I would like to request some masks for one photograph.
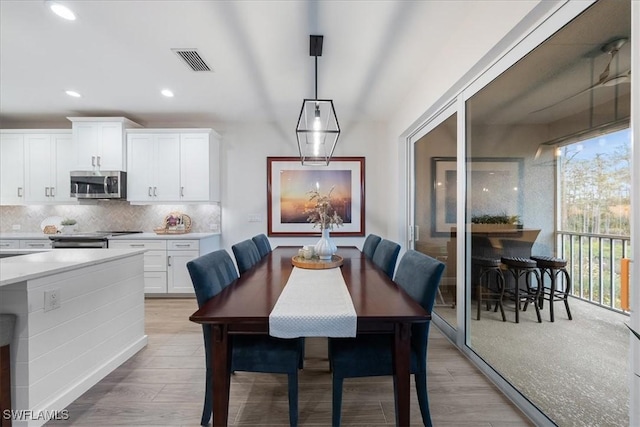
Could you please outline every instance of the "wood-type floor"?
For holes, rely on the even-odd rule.
[[[88,391],[69,406],[69,420],[49,422],[45,425],[86,426],[199,426],[204,393],[204,351],[201,327],[187,319],[196,309],[196,299],[146,299],[146,332],[150,340],[146,347]],[[432,326],[428,349],[428,385],[432,417],[435,426],[476,427],[511,427],[532,425],[525,416],[498,391],[436,328]],[[287,380],[285,375],[258,374],[239,372],[232,376],[229,426],[288,426]],[[331,426],[331,376],[328,370],[325,338],[306,339],[305,369],[299,375],[299,422],[301,426]],[[345,379],[343,395],[342,425],[374,427],[394,425],[393,385],[390,377]],[[412,384],[411,416],[412,426],[422,425],[414,389]]]

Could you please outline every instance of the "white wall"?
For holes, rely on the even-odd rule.
[[[289,130],[281,129],[270,123],[239,123],[227,125],[226,129],[217,129],[222,135],[222,201],[221,206],[222,246],[230,251],[231,245],[260,233],[267,233],[267,156],[297,156],[298,152],[293,124]],[[388,155],[389,148],[386,139],[386,128],[383,123],[342,123],[343,130],[336,147],[335,156],[365,156],[365,234],[374,233],[388,238],[389,214],[395,212],[393,188],[391,185],[395,168]],[[273,246],[314,244],[318,237],[269,237]],[[354,245],[361,247],[364,237],[334,238],[337,245]],[[249,214],[259,214],[262,218],[262,222],[248,222]]]

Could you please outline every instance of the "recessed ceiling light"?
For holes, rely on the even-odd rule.
[[[76,97],[77,98],[81,97],[80,93],[77,92],[72,90],[66,90],[65,93],[70,96],[72,97]]]
[[[57,15],[67,20],[71,20],[72,21],[76,19],[75,15],[68,7],[56,2],[52,1],[46,1],[46,3],[53,12]]]
[[[167,89],[163,89],[161,92],[162,95],[166,97],[173,97],[174,95],[174,94],[171,90]]]

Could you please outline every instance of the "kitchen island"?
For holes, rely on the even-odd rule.
[[[12,313],[18,316],[11,348],[12,406],[19,416],[14,418],[14,426],[38,426],[43,424],[103,378],[146,345],[147,337],[144,332],[144,300],[143,249],[59,249],[0,259],[0,313]]]

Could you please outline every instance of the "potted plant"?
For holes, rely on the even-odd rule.
[[[62,227],[61,231],[62,233],[67,234],[75,232],[77,227],[77,221],[74,219],[67,218],[60,222]]]
[[[520,222],[520,215],[508,215],[505,213],[500,214],[495,214],[491,215],[487,214],[471,216],[472,231],[487,231],[510,230],[522,229],[522,225]]]

